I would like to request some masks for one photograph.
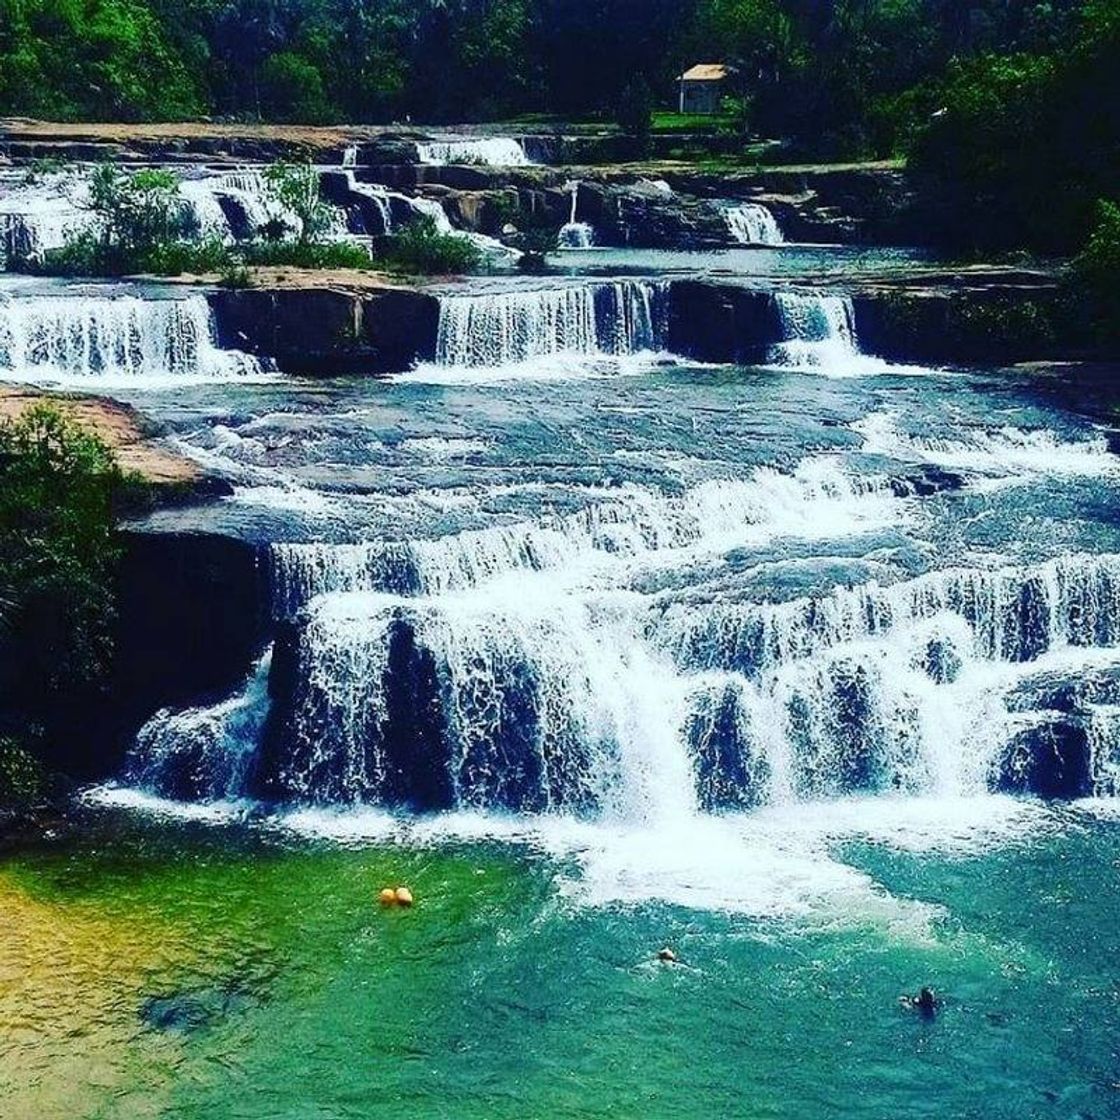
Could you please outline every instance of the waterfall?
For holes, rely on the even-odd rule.
[[[373,590],[326,593],[315,597],[273,655],[283,667],[269,727],[248,767],[242,729],[263,727],[261,709],[244,701],[259,685],[213,709],[158,715],[139,738],[130,770],[156,791],[215,790],[223,797],[247,793],[307,802],[556,813],[640,822],[857,793],[911,792],[956,795],[1050,780],[1053,708],[1075,711],[1069,749],[1082,752],[1086,792],[1111,790],[1120,764],[1111,735],[1120,683],[1095,668],[1120,664],[1120,556],[1070,556],[1036,566],[939,572],[890,586],[872,584],[776,605],[690,598],[680,603],[574,595],[552,576],[509,582],[487,575],[476,587],[404,594]]]
[[[62,247],[71,235],[92,227],[93,214],[82,206],[86,196],[85,184],[70,173],[46,175],[41,181],[27,183],[19,179],[3,184],[0,190],[0,268],[14,260],[41,260],[45,252]]]
[[[772,212],[764,205],[753,203],[725,203],[720,206],[733,239],[740,244],[765,245],[779,245],[784,243],[784,237]]]
[[[667,286],[656,281],[621,280],[527,290],[515,289],[482,294],[457,294],[441,296],[436,360],[441,366],[495,368],[555,355],[616,356],[661,350],[667,326]]]
[[[521,141],[509,137],[467,138],[456,137],[445,140],[417,143],[419,161],[423,164],[441,165],[446,164],[472,164],[502,167],[527,166],[531,164]]]
[[[264,725],[271,658],[271,650],[257,661],[244,688],[232,697],[213,706],[176,711],[169,708],[156,713],[140,731],[127,760],[125,776],[130,783],[176,799],[195,801],[218,801],[242,797]]]
[[[566,249],[584,249],[591,248],[594,243],[594,230],[592,226],[577,220],[578,195],[580,186],[579,181],[573,181],[566,185],[571,197],[569,220],[560,230],[558,236],[559,247]]]
[[[785,339],[771,348],[770,360],[775,366],[837,377],[856,376],[889,372],[917,372],[904,367],[895,367],[873,356],[863,354],[859,348],[853,305],[850,297],[813,291],[776,291],[773,297]]]
[[[437,594],[467,590],[515,573],[563,570],[582,574],[626,570],[635,562],[664,568],[693,564],[700,556],[738,547],[757,546],[784,536],[830,539],[898,523],[898,496],[910,493],[907,480],[885,476],[854,476],[829,457],[807,460],[790,474],[761,466],[744,479],[713,479],[672,496],[634,484],[614,488],[587,506],[569,514],[470,530],[433,540],[372,542],[345,544],[309,543],[275,544],[270,552],[271,599],[278,618],[291,617],[318,595],[339,591],[380,591],[398,595]]]
[[[145,299],[132,296],[51,296],[0,299],[0,378],[37,381],[88,379],[97,383],[148,378],[190,378],[213,380],[262,373],[261,364],[250,355],[217,347],[210,307],[204,297]]]
[[[344,168],[352,168],[357,166],[359,153],[359,149],[358,145],[349,145],[343,150],[341,165]]]

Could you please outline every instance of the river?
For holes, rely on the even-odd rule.
[[[153,514],[146,532],[221,532],[254,542],[268,571],[276,641],[228,694],[151,716],[115,779],[83,794],[77,833],[0,861],[0,1016],[8,1024],[0,1064],[6,1116],[214,1117],[503,1116],[1108,1116],[1119,1108],[1115,799],[1120,695],[1120,534],[1113,434],[1019,374],[893,366],[863,352],[844,297],[807,290],[777,297],[787,336],[761,367],[696,366],[665,352],[657,279],[564,279],[444,290],[437,360],[384,380],[300,381],[215,350],[197,315],[70,305],[81,331],[25,304],[6,313],[15,377],[101,386],[167,425],[169,442],[233,484],[227,500]],[[925,1022],[896,1000],[928,983],[945,997],[939,1017]],[[169,355],[142,342],[170,319],[190,339]],[[412,910],[378,908],[377,890],[404,882],[415,892]]]

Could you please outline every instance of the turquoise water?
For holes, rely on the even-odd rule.
[[[772,913],[595,900],[565,858],[530,845],[458,840],[351,848],[267,829],[102,817],[86,825],[85,838],[0,862],[0,893],[10,920],[0,934],[0,1008],[8,1025],[0,1040],[5,1117],[652,1117],[1056,1117],[1117,1115],[1120,1105],[1117,873],[1120,833],[1090,810],[993,803],[956,811],[961,829],[934,842],[913,826],[929,808],[905,804],[877,837],[829,841],[825,858],[841,884],[796,874],[774,861]],[[944,996],[941,1014],[928,1022],[898,1006],[897,996],[928,982]],[[408,881],[418,900],[412,911],[382,910],[373,899],[380,885]],[[653,958],[662,944],[674,947],[682,963],[664,966]],[[979,822],[1003,816],[1002,825],[985,836]],[[784,843],[797,847],[800,829],[790,827]]]

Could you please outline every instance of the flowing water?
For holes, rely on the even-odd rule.
[[[766,245],[781,245],[785,240],[777,221],[771,211],[761,203],[724,203],[723,212],[729,229],[734,240],[743,244]]]
[[[155,298],[137,294],[123,286],[68,287],[17,283],[0,288],[0,379],[104,389],[131,384],[153,386],[260,376],[265,372],[261,363],[250,355],[217,347],[212,313],[205,297],[195,294]]]
[[[607,1116],[1068,1117],[1119,1113],[1116,863],[1120,860],[1120,530],[1113,436],[1021,376],[897,368],[862,352],[848,300],[800,286],[773,295],[783,338],[765,368],[701,367],[666,354],[667,285],[653,277],[612,277],[443,287],[436,361],[384,381],[182,380],[172,392],[114,377],[115,392],[167,424],[171,442],[232,483],[230,499],[152,514],[148,531],[232,533],[258,546],[277,638],[223,695],[151,715],[117,780],[87,794],[78,833],[1,860],[0,1094],[11,1117]],[[102,320],[132,338],[137,309],[77,306],[68,323],[98,344],[48,347],[50,366],[101,381]],[[945,995],[941,1015],[927,1022],[898,1006],[897,995],[929,983]],[[0,318],[69,337],[33,300]],[[378,909],[377,889],[405,881],[419,900],[411,911]],[[33,349],[0,336],[12,377],[34,372]],[[189,317],[191,300],[142,314]],[[662,944],[680,953],[677,966],[653,959]]]
[[[528,166],[533,162],[528,157],[521,141],[510,137],[452,137],[441,140],[416,144],[420,163],[437,165],[448,164],[472,164],[501,167]]]

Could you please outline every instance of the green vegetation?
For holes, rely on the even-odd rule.
[[[318,172],[309,164],[294,165],[285,163],[276,163],[265,169],[264,178],[272,199],[280,208],[293,216],[298,223],[296,234],[298,242],[303,246],[317,240],[328,231],[331,219],[331,210],[321,199]]]
[[[425,216],[410,223],[398,234],[385,240],[384,260],[389,269],[406,273],[425,274],[448,274],[465,273],[477,270],[482,263],[482,254],[478,246],[468,239],[440,232],[432,218]]]
[[[375,263],[367,249],[360,245],[347,242],[319,242],[302,240],[256,242],[241,247],[234,252],[226,251],[229,262],[240,261],[243,266],[304,268],[309,269],[371,269]]]
[[[911,164],[924,188],[923,194],[941,241],[965,249],[985,251],[1023,246],[1053,253],[1070,253],[1082,245],[1093,228],[1100,198],[1118,197],[1120,178],[1120,45],[1120,0],[1094,0],[1084,5],[1070,35],[1049,49],[1005,55],[990,54],[965,62],[953,62],[937,92],[939,114],[916,139]]]
[[[931,239],[965,252],[1023,248],[1073,255],[1090,235],[1097,199],[1116,199],[1120,172],[1120,0],[284,0],[0,0],[0,112],[65,118],[162,119],[207,115],[303,122],[461,121],[502,118],[558,122],[574,118],[621,124],[645,149],[651,135],[742,136],[742,153],[722,153],[714,167],[750,166],[750,136],[782,140],[781,161],[791,163],[909,156],[931,218]],[[719,60],[734,66],[721,116],[697,121],[666,112],[676,101],[676,75],[693,62]],[[291,211],[312,208],[299,240],[315,240],[315,200],[298,170],[276,170],[276,187]],[[703,146],[680,142],[684,158],[702,158]],[[76,247],[77,267],[94,251]],[[96,267],[106,268],[104,244]]]
[[[95,217],[93,228],[72,235],[63,247],[48,251],[41,260],[12,261],[10,266],[47,275],[92,277],[149,274],[165,276],[219,274],[228,286],[245,286],[252,281],[248,268],[269,266],[311,269],[373,269],[411,274],[448,274],[478,271],[483,263],[483,254],[470,239],[441,231],[427,216],[380,240],[376,259],[361,243],[329,240],[333,211],[321,198],[318,172],[309,165],[276,164],[265,169],[264,178],[279,215],[257,230],[255,240],[232,244],[201,233],[181,193],[178,177],[171,171],[144,170],[128,173],[107,164],[94,168],[89,175],[89,206]]]
[[[0,801],[38,790],[41,780],[33,755],[52,763],[76,745],[69,741],[92,701],[106,689],[113,648],[115,576],[119,553],[114,527],[114,503],[126,481],[106,444],[54,407],[36,404],[18,418],[0,423],[0,587],[4,588],[0,656]]]
[[[1120,342],[1120,205],[1109,201],[1100,201],[1098,205],[1095,225],[1084,249],[1074,262],[1075,281],[1094,330],[1102,342]]]

